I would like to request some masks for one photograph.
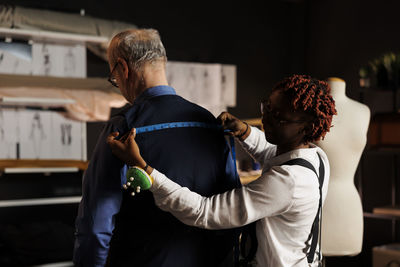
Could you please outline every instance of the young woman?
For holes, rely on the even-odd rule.
[[[145,169],[152,176],[154,181],[150,190],[153,194],[156,204],[163,210],[170,212],[184,223],[207,229],[218,229],[239,227],[256,221],[256,232],[258,243],[256,258],[257,266],[308,266],[307,255],[310,248],[310,232],[319,207],[320,193],[318,176],[311,169],[298,165],[284,165],[290,160],[300,158],[309,162],[318,173],[321,161],[325,171],[322,193],[322,203],[326,196],[330,170],[326,154],[318,147],[312,143],[324,137],[331,127],[332,116],[336,113],[334,102],[329,93],[330,89],[327,83],[302,75],[294,75],[279,82],[273,89],[268,99],[261,103],[263,132],[254,127],[250,127],[229,113],[224,112],[219,117],[224,128],[231,130],[230,134],[238,138],[243,146],[263,167],[262,176],[246,186],[206,198],[188,190],[173,182],[157,170],[149,166],[141,156],[139,148],[135,141],[135,128],[130,132],[129,136],[121,141],[115,139],[118,133],[111,134],[107,141],[114,154],[131,166],[138,166]],[[311,265],[316,267],[318,259],[312,255],[314,259]]]

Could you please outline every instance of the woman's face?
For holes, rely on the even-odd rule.
[[[292,150],[303,144],[304,137],[311,124],[312,117],[304,112],[294,111],[291,106],[284,93],[280,89],[272,92],[268,99],[261,104],[262,114],[262,121],[265,133],[266,140],[269,142],[287,150]]]

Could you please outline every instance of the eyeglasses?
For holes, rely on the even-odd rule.
[[[117,88],[119,87],[117,83],[117,82],[116,78],[112,76],[113,73],[116,68],[116,66],[120,63],[118,62],[116,63],[115,64],[110,73],[108,78],[108,82],[110,82],[110,84]]]
[[[275,111],[271,109],[269,102],[265,101],[262,101],[260,105],[262,118],[265,115],[270,115],[270,118],[272,118],[272,122],[276,123],[277,125],[282,126],[293,123],[300,123],[309,122],[306,120],[292,120],[284,119],[279,116],[279,111]]]

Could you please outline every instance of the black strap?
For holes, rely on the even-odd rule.
[[[251,266],[250,264],[251,262],[254,258],[257,251],[258,246],[258,242],[256,234],[256,222],[251,223],[243,227],[242,228],[242,233],[240,243],[240,251],[243,258],[240,262],[238,266],[244,267]],[[250,247],[247,252],[246,246],[250,241]]]
[[[310,250],[307,255],[308,263],[313,263],[316,247],[318,240],[320,244],[319,248],[318,259],[321,260],[321,245],[320,222],[320,213],[321,215],[321,223],[322,221],[322,188],[324,180],[325,172],[324,166],[321,158],[319,154],[318,155],[320,163],[319,170],[319,176],[315,169],[310,162],[301,158],[296,158],[282,164],[283,165],[299,165],[310,169],[317,175],[319,182],[319,193],[320,195],[319,200],[319,204],[316,216],[313,223],[310,234],[309,239],[312,238]]]

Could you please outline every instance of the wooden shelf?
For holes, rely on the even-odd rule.
[[[0,74],[1,87],[27,87],[34,88],[32,87],[44,88],[56,88],[78,90],[96,90],[115,93],[120,94],[119,90],[108,83],[107,82],[107,78],[101,77],[82,78],[68,77],[60,77],[40,76],[34,75]]]
[[[49,263],[46,264],[36,265],[32,267],[73,267],[74,265],[72,261],[68,261],[66,262]]]
[[[0,36],[7,38],[15,39],[30,40],[46,42],[51,42],[74,43],[86,43],[103,44],[109,42],[108,38],[101,36],[88,35],[80,34],[68,33],[40,30],[13,29],[0,27]]]
[[[240,180],[242,185],[245,185],[259,178],[262,175],[247,175],[245,176],[240,176]]]
[[[51,108],[64,107],[69,104],[74,104],[77,102],[76,101],[72,99],[54,98],[48,98],[28,97],[0,97],[0,106],[11,106],[13,107],[18,106],[27,107],[25,106],[32,107],[47,108]]]
[[[375,214],[379,214],[395,216],[400,217],[400,206],[396,205],[395,206],[387,205],[389,206],[385,206],[377,207],[373,208],[373,213]]]
[[[0,170],[4,171],[4,169],[9,168],[67,168],[74,167],[79,169],[80,170],[86,170],[88,166],[89,161],[69,160],[35,160],[21,159],[19,160],[0,160]]]
[[[394,220],[400,220],[400,216],[385,214],[378,214],[369,212],[365,212],[363,213],[364,217],[369,218],[383,219]]]
[[[0,200],[0,208],[15,207],[28,206],[49,205],[70,204],[80,203],[82,197],[80,196],[70,196],[68,197],[60,197],[46,198],[26,199],[4,200]]]
[[[386,146],[382,145],[380,146],[368,146],[365,152],[369,153],[373,153],[377,154],[381,153],[384,154],[390,153],[391,154],[399,154],[400,152],[400,145],[393,146]]]

